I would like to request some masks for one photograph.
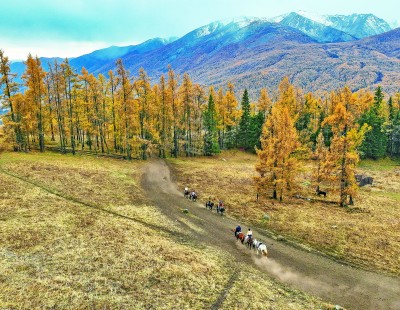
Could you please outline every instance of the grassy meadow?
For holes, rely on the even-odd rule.
[[[188,186],[197,190],[201,199],[223,199],[230,215],[247,221],[304,246],[318,250],[336,258],[374,270],[378,269],[389,273],[400,274],[400,162],[391,160],[371,161],[362,161],[357,172],[374,177],[373,185],[360,188],[354,208],[346,209],[331,203],[324,203],[324,198],[317,199],[310,179],[313,163],[307,163],[300,176],[300,187],[301,195],[316,200],[310,201],[288,197],[281,203],[261,196],[256,202],[256,192],[251,178],[257,174],[254,168],[257,156],[237,151],[229,151],[212,158],[170,159],[170,163],[174,170],[177,181],[181,187]],[[328,192],[327,201],[338,200],[338,194]],[[269,219],[264,218],[267,214]]]
[[[140,179],[144,162],[135,162],[48,153],[42,154],[0,153],[0,309],[210,309],[214,308],[225,309],[332,309],[332,307],[313,297],[279,284],[252,267],[246,267],[244,271],[233,263],[228,253],[191,241],[189,234],[173,225],[157,208],[149,203],[140,187]],[[174,165],[183,171],[196,164],[204,169],[221,162],[199,159],[192,162],[183,160],[175,161]],[[250,185],[243,179],[248,172],[247,168],[234,180]],[[252,298],[246,298],[245,287],[253,287],[254,291]],[[201,178],[195,180],[202,193],[207,187],[200,184]],[[246,199],[244,195],[240,195],[228,205]],[[194,170],[194,178],[201,170]]]

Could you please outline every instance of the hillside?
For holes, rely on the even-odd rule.
[[[162,205],[155,205],[145,196],[140,186],[142,167],[139,163],[57,155],[2,153],[0,157],[0,181],[2,185],[0,199],[0,309],[202,309],[265,308],[284,309],[290,304],[293,309],[333,309],[329,304],[274,280],[266,273],[261,272],[253,262],[251,255],[237,248],[231,232],[227,230],[224,236],[230,242],[222,248],[207,241],[209,237],[195,216],[183,214],[178,207],[174,213],[178,220],[172,219],[163,213]],[[252,288],[252,299],[243,298],[243,286]],[[220,218],[213,217],[216,223],[220,222]]]
[[[247,222],[246,217],[254,215],[254,210],[247,212],[245,207],[227,200],[228,216],[222,217],[204,208],[203,201],[196,203],[184,199],[171,180],[169,165],[160,160],[145,162],[132,162],[81,156],[49,154],[0,153],[0,179],[3,190],[0,194],[0,275],[0,297],[0,308],[53,308],[202,309],[337,309],[336,304],[355,309],[395,309],[399,301],[397,278],[358,269],[330,259],[306,247],[301,247],[267,232],[255,223],[261,216]],[[201,194],[212,188],[199,186],[205,179],[198,172],[223,165],[227,168],[224,173],[236,172],[233,182],[230,178],[215,179],[215,182],[230,182],[231,186],[223,186],[214,194],[220,195],[241,186],[231,198],[239,198],[249,184],[245,179],[252,162],[251,155],[233,156],[226,152],[226,161],[216,158],[198,158],[195,162],[187,160],[174,160],[170,163],[182,172],[173,177],[187,178],[188,167],[195,167],[189,186],[196,185]],[[298,208],[283,207],[264,210],[272,215],[269,224],[274,225],[287,216],[288,230],[295,225],[304,225],[303,229],[310,229],[303,217],[311,209],[321,211],[307,214],[315,219],[322,215],[323,221],[318,220],[318,229],[330,231],[339,238],[350,227],[354,234],[350,240],[341,238],[335,249],[343,252],[347,243],[361,240],[365,226],[350,226],[348,222],[337,223],[337,229],[332,231],[330,219],[325,219],[329,207],[313,206]],[[268,245],[269,256],[262,258],[235,240],[230,229],[237,225],[238,219],[229,218],[233,214],[239,215],[238,210],[243,210],[239,220],[243,226],[252,223],[254,234]],[[378,240],[379,252],[386,247],[390,251],[395,245],[390,242],[385,243],[381,236],[373,235],[372,240]],[[382,219],[390,221],[384,225],[397,225],[390,215],[395,206],[391,204]],[[368,253],[375,252],[377,247],[362,248],[363,242],[358,242],[359,246]],[[369,216],[368,213],[346,214],[355,218]],[[336,212],[341,216],[345,210],[329,210],[329,218]],[[245,287],[252,287],[252,298],[247,298]],[[329,302],[324,302],[310,295],[319,296]],[[313,237],[305,231],[302,237]],[[392,200],[376,195],[376,199]],[[385,264],[382,260],[376,260],[375,264]],[[293,212],[299,212],[298,219]]]
[[[188,72],[196,82],[208,85],[225,86],[228,80],[234,82],[238,89],[248,88],[255,98],[259,89],[263,87],[274,89],[284,76],[288,76],[293,84],[302,88],[304,92],[318,92],[327,91],[349,85],[353,91],[364,88],[373,89],[381,85],[386,92],[392,93],[398,91],[398,86],[396,82],[400,77],[400,61],[396,56],[400,48],[399,35],[400,29],[362,40],[342,43],[322,44],[317,43],[300,32],[290,31],[279,25],[254,22],[245,27],[235,30],[235,38],[240,38],[240,41],[234,41],[222,31],[201,37],[191,45],[184,44],[186,37],[151,53],[142,56],[130,55],[123,57],[123,61],[132,72],[136,72],[141,67],[145,68],[151,77],[155,78],[164,72],[169,63],[179,73]],[[96,72],[103,72],[112,68],[113,64],[109,64]]]

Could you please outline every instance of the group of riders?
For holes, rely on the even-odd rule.
[[[239,239],[244,245],[244,243],[251,249],[253,248],[257,250],[257,255],[260,251],[262,255],[267,255],[267,249],[266,245],[259,241],[254,238],[253,237],[253,233],[250,227],[245,236],[244,232],[243,234],[240,224],[238,224],[234,231],[234,234],[238,241]]]
[[[217,214],[220,214],[222,216],[225,211],[225,208],[222,200],[219,200],[216,207]],[[209,208],[212,212],[212,210],[215,204],[214,203],[210,197],[208,201],[207,201],[205,205],[208,210]]]
[[[185,187],[184,192],[184,197],[190,199],[188,200],[196,201],[198,197],[197,193],[193,190],[189,190],[189,188],[187,187]],[[216,206],[217,215],[218,214],[220,214],[222,216],[225,211],[225,208],[222,200],[219,200]],[[209,208],[212,212],[212,210],[215,204],[214,203],[211,198],[210,196],[209,198],[205,205],[208,210]]]
[[[184,197],[190,199],[188,200],[196,201],[198,197],[196,192],[194,190],[190,191],[188,187],[185,187],[184,192]]]
[[[253,238],[253,232],[249,227],[246,236],[242,231],[240,224],[234,229],[234,236],[244,244],[245,243],[250,249],[253,248],[257,250],[257,253],[262,252],[260,253],[267,256],[267,250],[266,245],[259,241]],[[194,189],[190,191],[188,187],[184,187],[184,197],[189,199],[193,201],[197,200],[198,196]],[[222,200],[219,200],[216,206],[217,215],[218,213],[222,216],[225,211],[225,208]],[[210,196],[205,205],[207,209],[212,210],[215,205]]]

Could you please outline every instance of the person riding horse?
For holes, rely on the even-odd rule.
[[[214,204],[211,200],[210,197],[209,199],[206,203],[206,207],[208,210],[208,208],[212,211]]]
[[[234,234],[236,238],[237,234],[241,232],[241,227],[239,223],[238,225],[235,229]]]
[[[192,191],[190,194],[190,200],[195,201],[197,200],[197,195],[195,191]]]
[[[218,204],[217,205],[217,213],[221,214],[222,217],[223,213],[225,210],[222,200],[219,200]]]
[[[185,187],[184,192],[184,196],[185,198],[189,198],[189,192],[190,194],[189,189],[188,187]]]
[[[250,248],[251,248],[253,240],[253,233],[251,229],[249,228],[246,236],[247,238],[247,243]]]

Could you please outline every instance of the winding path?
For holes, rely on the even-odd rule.
[[[254,235],[268,245],[269,258],[261,258],[243,247],[238,245],[231,231],[237,224],[234,220],[224,217],[217,216],[215,212],[211,212],[199,203],[194,203],[184,199],[171,179],[170,171],[168,166],[163,160],[152,160],[147,164],[142,182],[143,187],[147,195],[161,211],[188,232],[188,237],[196,241],[211,245],[223,249],[231,254],[233,259],[239,264],[246,263],[251,264],[278,280],[330,302],[351,309],[373,309],[396,310],[400,309],[400,279],[355,268],[332,260],[320,255],[302,250],[272,239],[261,231],[253,229]],[[187,216],[181,211],[186,207],[193,216]],[[225,296],[220,296],[217,303],[222,303]],[[193,225],[202,229],[193,229]],[[212,308],[219,308],[217,304]]]

